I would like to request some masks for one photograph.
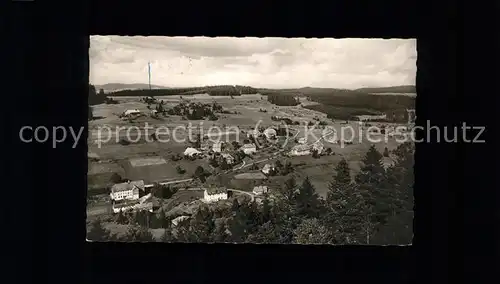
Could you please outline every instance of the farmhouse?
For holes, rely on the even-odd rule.
[[[262,168],[262,172],[267,175],[268,175],[275,169],[274,166],[270,165],[271,164],[267,164]]]
[[[255,187],[254,187],[252,192],[256,195],[260,195],[263,194],[268,193],[268,187],[266,186],[257,186]]]
[[[190,147],[186,148],[186,149],[183,154],[186,156],[187,156],[191,157],[196,155],[201,154],[201,152],[194,148]]]
[[[234,161],[234,157],[229,154],[225,153],[223,153],[222,156],[222,158],[226,160],[226,163],[230,165],[234,163],[235,159]]]
[[[140,115],[141,113],[141,111],[137,109],[131,109],[127,110],[123,112],[123,116],[127,117],[131,117]]]
[[[228,194],[226,189],[224,188],[208,188],[204,190],[204,201],[209,202],[215,202],[221,200],[225,200],[228,198]]]
[[[299,138],[298,141],[299,144],[306,144],[307,142],[307,138],[305,137],[301,137],[303,138]]]
[[[298,145],[291,149],[290,155],[295,156],[300,156],[309,155],[311,154],[310,147],[307,145]]]
[[[112,208],[114,213],[118,213],[121,211],[148,211],[153,212],[153,204],[151,196],[151,194],[149,194],[137,200],[124,200],[116,202],[113,203]]]
[[[222,146],[223,142],[217,142],[215,143],[214,143],[212,147],[212,151],[215,153],[220,153],[222,150]]]
[[[265,135],[267,139],[272,139],[276,137],[277,135],[277,134],[276,130],[272,128],[269,128],[264,131],[264,135]]]
[[[257,152],[256,145],[252,143],[253,144],[245,144],[240,148],[245,154],[249,155]]]
[[[145,192],[144,184],[144,180],[139,180],[137,181],[132,181],[113,185],[111,189],[111,191],[110,195],[111,199],[116,201],[123,200],[138,200],[140,195],[140,191]]]

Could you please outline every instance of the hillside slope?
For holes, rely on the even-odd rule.
[[[377,88],[364,88],[356,89],[356,91],[358,91],[370,93],[416,93],[416,87],[413,85],[404,85],[402,86],[383,87]]]

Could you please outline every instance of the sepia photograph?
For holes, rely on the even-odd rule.
[[[413,195],[414,174],[416,74],[416,39],[176,37],[156,36],[90,36],[89,56],[87,212],[87,242],[235,243],[325,245],[411,245],[413,237],[414,200]]]

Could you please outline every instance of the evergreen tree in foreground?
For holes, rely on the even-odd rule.
[[[303,182],[301,186],[299,187],[299,191],[295,198],[296,204],[296,211],[299,216],[305,216],[313,218],[314,217],[319,217],[321,210],[320,206],[319,197],[316,192],[314,187],[310,181],[310,180],[307,176]]]
[[[128,219],[124,214],[122,210],[120,210],[116,216],[115,222],[118,224],[128,224]]]
[[[382,164],[382,155],[376,149],[373,144],[369,149],[363,160],[363,165],[360,172],[355,177],[359,193],[363,196],[365,206],[364,210],[365,221],[365,231],[367,235],[374,229],[385,223],[389,217],[395,215],[397,212],[397,192]],[[366,241],[369,241],[368,236]]]
[[[373,144],[368,150],[362,162],[363,166],[361,168],[360,173],[356,177],[356,183],[364,183],[379,182],[385,171],[383,167],[382,160],[383,157],[381,153],[377,151],[377,150]]]

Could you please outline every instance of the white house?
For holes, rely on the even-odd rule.
[[[180,222],[184,221],[190,218],[190,216],[183,215],[185,216],[180,216],[175,218],[175,219],[172,220],[172,224],[173,226],[177,226]]]
[[[138,200],[139,198],[139,193],[140,191],[144,191],[145,185],[143,180],[136,180],[138,181],[133,181],[122,183],[116,184],[112,186],[110,195],[111,199],[116,201],[128,199],[126,200]]]
[[[298,145],[291,149],[290,155],[296,156],[300,156],[309,155],[311,154],[310,147],[307,145]]]
[[[127,117],[140,115],[141,113],[141,111],[137,109],[130,109],[125,111],[124,110],[123,116],[127,116]]]
[[[276,137],[277,135],[277,134],[276,130],[272,128],[269,128],[264,131],[264,135],[265,135],[267,139],[271,139]]]
[[[319,142],[317,142],[312,145],[312,149],[317,151],[318,154],[321,154],[322,150],[323,152],[324,147],[323,143],[322,143],[318,141]]]
[[[245,144],[240,148],[245,154],[249,155],[254,153],[257,152],[256,145],[252,143],[253,144]]]
[[[114,213],[118,213],[121,211],[123,212],[131,210],[134,211],[146,211],[153,212],[153,203],[151,202],[145,202],[143,203],[139,203],[129,204],[125,203],[121,204],[113,204],[112,208]]]
[[[266,186],[257,186],[255,187],[254,187],[252,192],[256,195],[259,195],[264,194],[268,192],[268,187]]]
[[[190,147],[189,147],[184,151],[184,155],[186,156],[190,156],[191,157],[198,154],[201,154],[201,152],[194,148]]]
[[[204,200],[207,202],[215,202],[221,200],[226,200],[228,197],[227,190],[223,188],[209,188],[204,190]]]
[[[212,147],[212,151],[215,153],[220,153],[222,150],[222,146],[223,142],[217,142],[213,144]]]
[[[298,141],[299,144],[303,144],[307,143],[307,138],[305,137],[301,137],[303,138],[299,138]]]
[[[267,164],[262,168],[262,172],[267,175],[271,173],[272,170],[274,170],[274,166],[270,165],[271,164]]]
[[[222,158],[226,160],[227,164],[231,165],[231,164],[235,163],[233,162],[235,161],[233,156],[229,154],[225,153],[223,153],[222,156]]]

